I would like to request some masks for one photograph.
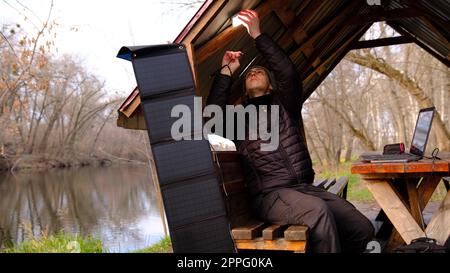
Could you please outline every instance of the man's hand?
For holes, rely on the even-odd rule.
[[[221,74],[231,76],[239,69],[240,65],[239,59],[241,58],[243,54],[242,52],[228,51],[227,51],[224,56],[222,62],[222,67]]]
[[[254,39],[261,35],[260,26],[260,21],[259,16],[257,12],[253,10],[243,10],[238,13],[237,17],[242,23],[246,28],[250,36]]]

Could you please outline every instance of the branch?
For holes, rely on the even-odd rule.
[[[36,52],[36,48],[38,43],[38,41],[44,32],[44,31],[47,27],[50,20],[50,19],[54,4],[53,5],[53,0],[52,0],[50,6],[49,12],[46,20],[43,26],[39,32],[36,38],[33,49],[32,54],[28,68],[28,69],[31,68],[34,58]]]
[[[407,75],[388,64],[384,59],[376,58],[368,52],[364,55],[357,54],[353,52],[351,52],[345,57],[354,63],[381,73],[398,84],[406,91],[414,97],[421,108],[425,108],[433,106],[434,104],[430,96],[426,94],[425,90],[421,88],[418,84]],[[443,137],[442,139],[450,139],[450,132],[443,121],[439,112],[436,112],[435,121],[437,127]],[[443,143],[445,149],[450,149],[450,145],[448,141]]]
[[[375,146],[368,136],[365,135],[363,131],[359,130],[353,126],[352,122],[348,119],[339,111],[325,99],[322,98],[322,103],[323,103],[329,108],[334,111],[349,128],[355,137],[356,137],[361,140],[361,141],[366,147],[372,151],[376,150],[375,149]]]
[[[17,90],[18,83],[21,81],[26,72],[30,70],[33,63],[36,52],[37,45],[40,38],[44,32],[44,31],[47,27],[50,20],[51,15],[53,8],[53,0],[51,2],[50,8],[47,19],[37,36],[34,43],[32,54],[30,61],[27,67],[23,70],[19,76],[15,81],[8,89],[12,92],[15,92],[12,90]],[[1,102],[3,98],[4,93],[0,98],[0,102]],[[10,6],[11,6],[7,1],[3,0],[4,2]],[[5,94],[7,93],[6,91]]]
[[[28,16],[15,7],[7,1],[5,0],[3,0],[3,2],[18,13],[19,15],[24,16],[25,20],[29,20],[29,21],[34,27],[37,30],[39,30],[38,26],[32,21],[30,20],[29,19]]]
[[[2,37],[6,42],[14,55],[17,60],[18,58],[18,57],[14,49],[14,48],[7,37],[4,35],[2,31],[0,31],[0,34]]]

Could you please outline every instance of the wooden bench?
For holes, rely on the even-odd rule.
[[[306,253],[308,237],[308,227],[301,225],[278,225],[270,223],[264,223],[252,214],[250,202],[250,197],[244,179],[242,165],[240,157],[237,152],[214,152],[214,156],[219,175],[221,175],[223,192],[231,227],[231,231],[235,246],[238,251],[247,250],[253,250],[290,251],[298,253]],[[315,181],[314,185],[325,189],[346,199],[348,179],[347,177],[340,177],[342,178],[329,180],[323,179]]]

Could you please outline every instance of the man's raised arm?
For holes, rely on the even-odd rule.
[[[223,124],[222,133],[217,131],[214,133],[221,135],[222,137],[226,137],[226,106],[228,101],[231,94],[232,75],[239,69],[240,65],[239,59],[241,58],[242,54],[241,52],[228,51],[223,55],[222,66],[220,72],[216,75],[206,103],[207,106],[213,105],[217,105],[222,109],[223,117]],[[210,118],[205,118],[204,120],[205,124]]]
[[[242,54],[241,52],[227,51],[223,57],[222,62],[222,66],[220,72],[215,78],[206,103],[208,105],[214,104],[220,106],[224,110],[225,107],[231,92],[231,83],[232,75],[239,69],[240,65],[239,59],[241,58]]]
[[[271,37],[265,34],[261,34],[260,27],[260,21],[257,12],[250,10],[244,10],[239,13],[238,17],[246,28],[250,36],[255,40],[257,48],[267,62],[268,62],[269,68],[274,74],[276,80],[277,88],[274,93],[279,96],[279,97],[287,109],[295,115],[300,115],[302,94],[302,86],[300,82],[299,76],[295,66],[290,58],[289,58],[281,47],[273,41]]]

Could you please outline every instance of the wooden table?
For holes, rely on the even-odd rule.
[[[439,208],[432,217],[427,227],[423,222],[422,213],[424,209],[442,178],[450,175],[450,161],[446,160],[435,161],[434,163],[430,160],[422,160],[417,162],[401,163],[357,163],[353,164],[351,170],[353,174],[360,174],[369,190],[396,230],[392,233],[388,243],[388,250],[392,249],[404,242],[408,244],[414,239],[425,236],[436,239],[439,244],[443,245],[450,234],[450,190],[446,195]]]

